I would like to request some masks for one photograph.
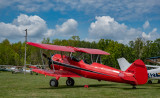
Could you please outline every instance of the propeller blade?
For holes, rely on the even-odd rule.
[[[47,57],[47,55],[43,53],[42,55],[46,58],[48,59],[48,65],[51,70],[51,66],[52,62],[50,57]]]

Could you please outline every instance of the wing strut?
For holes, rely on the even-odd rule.
[[[99,56],[98,54],[96,61],[96,63],[97,63]]]
[[[52,65],[53,69],[54,73],[55,71],[54,64],[53,63],[52,56],[51,52],[50,52]]]
[[[44,67],[44,63],[42,53],[42,49],[40,49],[40,51],[42,62],[42,63]]]
[[[91,62],[93,63],[92,53],[91,56]]]

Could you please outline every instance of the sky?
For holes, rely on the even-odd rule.
[[[45,38],[50,38],[51,40],[56,39],[68,39],[72,36],[79,36],[81,40],[90,41],[94,41],[98,42],[99,39],[111,39],[117,41],[121,43],[127,44],[129,41],[134,40],[139,37],[143,38],[146,40],[154,40],[160,37],[160,0],[0,0],[0,42],[7,39],[13,43],[15,42],[24,41],[25,31],[23,30],[28,29],[28,41],[37,42],[41,42]]]

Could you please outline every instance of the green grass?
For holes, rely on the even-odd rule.
[[[75,86],[74,87],[70,87],[66,86],[65,81],[66,83],[66,78],[60,78],[59,83],[59,87],[55,88],[51,88],[49,85],[49,81],[54,77],[48,77],[50,76],[45,77],[44,75],[35,75],[25,74],[27,75],[21,74],[13,74],[10,72],[1,72],[0,75],[0,98],[6,97],[9,98],[13,98],[18,97],[22,98],[27,97],[43,97],[41,98],[48,97],[54,97],[63,98],[61,97],[70,98],[85,98],[97,97],[104,98],[112,98],[116,97],[123,98],[156,98],[160,97],[160,84],[155,84],[157,83],[152,84],[148,84],[137,86],[137,89],[132,89],[132,86],[127,84],[116,83],[104,81],[99,82],[96,80],[89,79],[83,78],[74,78],[75,82]],[[89,88],[84,88],[84,85],[89,85]]]

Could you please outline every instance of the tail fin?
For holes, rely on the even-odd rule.
[[[130,64],[125,58],[121,58],[117,59],[121,70],[124,71],[128,68],[129,68]]]
[[[145,84],[147,82],[148,78],[147,68],[146,67],[143,61],[138,59],[139,60],[137,60],[134,62],[132,64],[125,72],[133,73],[136,80],[137,80],[137,84],[140,85],[141,84]]]

